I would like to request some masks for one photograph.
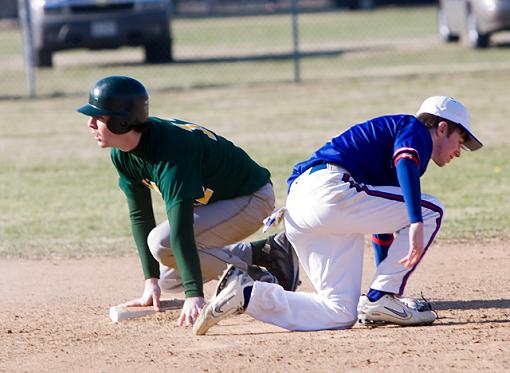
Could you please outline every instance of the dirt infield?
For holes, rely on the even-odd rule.
[[[510,364],[510,253],[504,243],[483,244],[436,244],[430,251],[411,279],[406,294],[413,295],[422,292],[431,299],[440,317],[434,325],[414,328],[384,327],[370,329],[360,326],[345,331],[290,332],[256,321],[245,315],[233,317],[212,328],[207,336],[193,337],[191,330],[174,326],[178,310],[116,324],[111,323],[107,315],[109,307],[141,293],[141,273],[137,258],[92,258],[80,260],[36,261],[0,261],[0,372],[58,372],[81,371],[100,372],[169,371],[278,371],[375,371],[385,369],[393,371],[508,371]],[[365,261],[364,284],[368,283],[375,269],[368,249]],[[310,290],[309,280],[303,279],[301,290]],[[206,285],[208,294],[213,290],[214,282]]]

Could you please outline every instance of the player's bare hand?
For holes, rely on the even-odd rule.
[[[424,241],[423,224],[424,223],[420,222],[410,224],[409,235],[409,250],[408,255],[400,260],[399,263],[403,264],[407,268],[411,268],[417,264],[421,257],[423,253],[424,249]]]
[[[193,325],[201,310],[205,304],[205,301],[203,297],[190,297],[185,300],[180,316],[177,321],[177,326],[191,326]]]
[[[155,311],[160,311],[160,302],[161,290],[158,284],[158,278],[150,278],[145,280],[144,291],[142,297],[134,299],[125,303],[124,306],[132,307],[141,306],[148,306],[152,305]]]

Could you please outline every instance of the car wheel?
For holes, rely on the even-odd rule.
[[[173,61],[172,46],[172,41],[170,37],[159,39],[144,46],[145,52],[145,63],[162,63],[169,62]]]
[[[35,60],[34,62],[36,67],[52,67],[52,53],[51,51],[43,50],[35,50],[35,56],[34,54]]]
[[[459,40],[459,36],[456,34],[452,33],[450,28],[448,24],[448,21],[446,13],[443,9],[439,8],[437,15],[437,22],[438,32],[440,39],[444,42],[448,43],[452,42],[456,42]]]
[[[374,9],[376,4],[376,0],[348,0],[344,3],[346,3],[348,8],[352,10],[369,10]]]
[[[490,39],[490,35],[481,33],[478,28],[478,23],[477,18],[475,14],[472,10],[469,10],[466,23],[467,25],[467,41],[469,46],[473,48],[484,48],[488,47]]]

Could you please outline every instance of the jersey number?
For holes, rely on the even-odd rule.
[[[206,128],[199,125],[187,122],[175,120],[172,120],[173,124],[183,129],[190,131],[200,131],[211,139],[216,141],[217,139],[215,134],[211,131]]]

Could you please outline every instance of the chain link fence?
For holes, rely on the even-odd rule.
[[[35,95],[41,97],[83,94],[83,90],[100,77],[113,74],[130,75],[140,79],[153,89],[177,89],[205,86],[313,79],[328,79],[373,74],[382,68],[395,69],[395,52],[423,51],[410,57],[417,59],[426,54],[429,47],[439,44],[436,36],[435,5],[428,3],[410,6],[399,3],[376,3],[365,0],[295,0],[297,12],[294,19],[292,15],[293,0],[181,0],[173,2],[170,20],[173,40],[173,62],[161,64],[145,64],[142,48],[125,47],[111,50],[97,50],[73,49],[54,53],[53,68],[38,68],[34,70]],[[23,33],[17,21],[0,21],[0,83],[3,87],[0,99],[28,97],[29,89],[23,46]],[[352,10],[352,8],[375,7],[370,10]]]

